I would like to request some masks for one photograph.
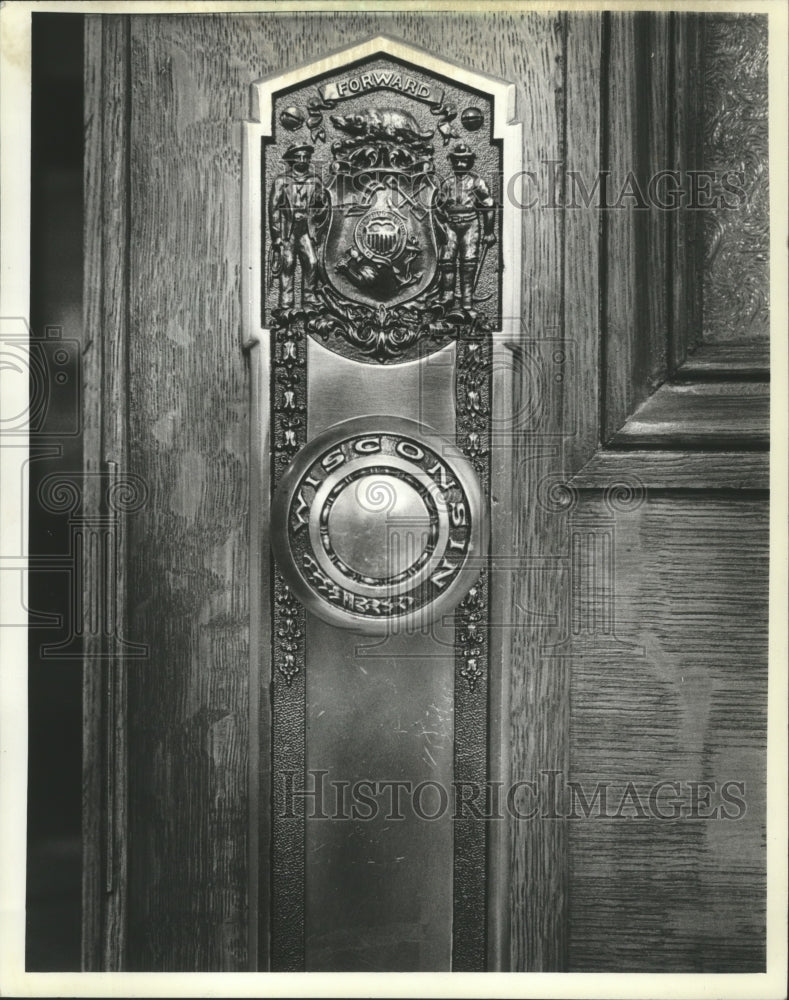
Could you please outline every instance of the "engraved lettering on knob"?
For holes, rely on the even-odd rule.
[[[328,622],[369,632],[387,631],[393,621],[425,623],[458,604],[478,574],[486,551],[486,529],[477,476],[469,462],[450,444],[434,437],[428,440],[419,424],[399,418],[369,417],[343,422],[323,433],[300,452],[284,476],[274,502],[272,516],[272,543],[279,567],[302,603]]]

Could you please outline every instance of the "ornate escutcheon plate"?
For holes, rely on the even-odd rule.
[[[512,347],[520,339],[521,217],[504,203],[504,178],[520,176],[521,128],[514,120],[514,87],[390,38],[379,37],[254,84],[244,147],[243,345],[249,350],[252,403],[250,656],[250,951],[252,967],[277,971],[475,971],[499,967],[507,935],[497,866],[507,849],[507,830],[462,814],[424,823],[415,814],[394,825],[382,818],[317,819],[302,796],[318,771],[351,788],[358,780],[428,782],[469,787],[500,779],[505,753],[507,630],[494,624],[507,602],[507,578],[495,564],[509,530],[512,470],[506,441],[512,413]]]
[[[272,544],[279,569],[303,605],[330,624],[373,634],[421,628],[456,606],[482,571],[487,550],[487,525],[478,478],[471,464],[451,444],[437,437],[426,438],[423,425],[403,418],[367,417],[340,422],[311,441],[299,454],[283,478],[272,507]]]

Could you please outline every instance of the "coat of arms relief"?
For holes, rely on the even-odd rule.
[[[280,96],[274,109],[274,137],[265,154],[267,253],[265,301],[269,325],[297,336],[311,335],[338,352],[358,360],[385,364],[408,360],[441,347],[452,340],[479,337],[494,328],[498,314],[499,260],[494,248],[497,242],[499,149],[491,138],[491,107],[488,99],[380,56],[362,67],[334,75],[325,82]]]
[[[249,211],[245,216],[244,330],[253,368],[253,440],[262,453],[253,481],[263,513],[260,554],[251,579],[270,599],[261,601],[262,634],[270,636],[272,768],[303,770],[308,758],[308,676],[347,673],[346,653],[357,634],[396,639],[409,659],[435,668],[454,695],[455,781],[475,780],[487,772],[490,667],[501,636],[487,627],[493,592],[487,559],[492,488],[501,493],[508,472],[494,462],[494,357],[509,363],[508,348],[518,334],[520,271],[519,215],[502,209],[502,179],[520,176],[520,126],[513,122],[515,88],[383,36],[252,85],[252,118],[244,153]],[[271,968],[280,970],[310,967],[303,916],[311,904],[304,875],[305,827],[283,821],[276,790],[271,835]],[[477,828],[455,826],[457,890],[452,903],[452,963],[458,969],[483,970],[486,960],[485,836]],[[507,413],[507,379],[501,378],[495,406]]]

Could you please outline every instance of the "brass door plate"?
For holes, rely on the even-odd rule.
[[[520,126],[511,122],[515,88],[384,37],[254,85],[244,147],[244,345],[250,355],[252,402],[251,589],[253,609],[250,685],[253,758],[250,763],[252,948],[264,969],[480,970],[499,966],[504,937],[502,887],[494,873],[507,833],[467,816],[405,826],[405,845],[418,845],[417,855],[397,854],[389,828],[359,821],[322,826],[291,793],[297,778],[305,789],[317,768],[342,782],[365,766],[415,782],[423,778],[424,754],[391,735],[409,732],[425,698],[441,705],[431,777],[449,785],[499,781],[505,758],[507,633],[496,610],[506,606],[507,573],[494,571],[511,498],[507,430],[512,412],[511,354],[520,330],[520,218],[504,206],[506,182],[520,172]],[[360,928],[382,924],[392,954],[360,943]]]

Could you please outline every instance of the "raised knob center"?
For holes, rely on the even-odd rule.
[[[366,577],[383,580],[399,575],[417,562],[428,544],[431,527],[430,515],[421,496],[412,486],[395,476],[377,474],[361,478],[345,487],[336,498],[329,513],[328,528],[331,547],[338,558],[353,571]]]

